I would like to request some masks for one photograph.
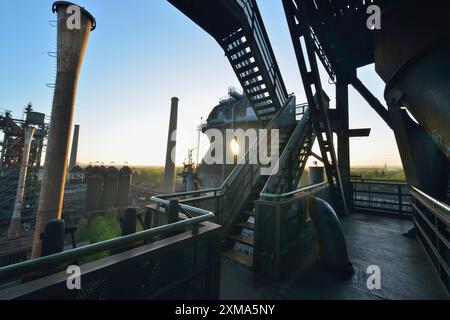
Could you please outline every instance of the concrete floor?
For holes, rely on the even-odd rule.
[[[345,280],[337,278],[316,266],[303,270],[296,270],[284,280],[273,283],[263,283],[254,277],[252,271],[225,257],[222,258],[221,284],[221,299],[294,299],[356,299],[360,300],[375,299],[449,299],[450,297],[421,247],[415,240],[402,236],[413,227],[411,221],[371,215],[354,214],[350,217],[343,218],[341,222],[346,238],[350,258],[355,270],[354,276]],[[369,276],[366,272],[369,265],[378,265],[381,270],[381,290],[368,290],[366,283]]]

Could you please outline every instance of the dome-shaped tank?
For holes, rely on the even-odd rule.
[[[117,200],[117,204],[116,202],[117,207],[125,207],[129,205],[130,199],[131,184],[132,174],[133,172],[131,168],[127,166],[124,166],[119,172],[118,193]]]
[[[118,186],[119,178],[119,172],[117,168],[111,166],[106,169],[103,175],[103,185],[102,204],[102,208],[109,208],[114,207],[117,199]]]
[[[94,167],[91,166],[86,169],[86,182],[87,186],[86,201],[86,213],[99,210],[101,207],[102,183],[103,183],[102,169],[96,166]]]

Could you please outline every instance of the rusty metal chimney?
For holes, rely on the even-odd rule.
[[[84,9],[64,0],[53,3],[52,11],[57,13],[57,72],[46,156],[45,158],[44,173],[42,181],[32,252],[32,259],[41,256],[41,233],[48,221],[61,218],[63,198],[67,168],[68,152],[72,124],[77,83],[90,32],[95,29],[96,23],[94,17]]]
[[[79,132],[80,126],[75,124],[74,129],[72,144],[70,156],[69,166],[69,170],[71,170],[76,166],[77,162],[77,154],[78,148]]]
[[[24,140],[23,153],[22,158],[19,178],[14,208],[13,214],[11,219],[10,226],[8,232],[8,238],[11,239],[16,238],[20,235],[21,231],[21,216],[22,210],[25,191],[26,180],[28,169],[28,165],[32,141],[34,136],[35,128],[31,127],[25,128]]]
[[[167,144],[166,157],[164,176],[164,185],[163,187],[165,192],[171,193],[175,192],[175,186],[176,170],[175,165],[176,143],[177,117],[178,117],[178,104],[179,100],[176,96],[171,99],[171,109],[169,127]]]

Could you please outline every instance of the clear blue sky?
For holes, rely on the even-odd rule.
[[[74,122],[81,125],[79,151],[79,161],[85,163],[98,161],[150,165],[163,164],[171,96],[180,97],[179,113],[180,145],[177,159],[181,162],[187,153],[187,149],[196,145],[196,129],[201,117],[206,118],[210,110],[226,92],[229,85],[240,86],[221,48],[212,38],[165,0],[81,0],[76,3],[87,8],[97,19],[98,27],[91,35],[79,81]],[[53,91],[46,87],[46,83],[53,83],[55,76],[55,60],[48,56],[47,52],[56,50],[56,31],[48,22],[56,18],[51,11],[52,0],[1,0],[2,8],[0,16],[0,37],[2,44],[0,55],[0,107],[12,110],[15,117],[21,117],[27,102],[32,101],[36,110],[50,114]],[[350,124],[352,128],[372,127],[371,138],[351,139],[352,165],[401,165],[393,134],[377,115],[352,88],[350,94]],[[300,77],[280,0],[257,0],[288,90],[296,93],[298,102],[305,101]],[[382,102],[384,85],[374,71],[372,65],[357,71],[360,77]],[[333,86],[326,84],[328,80],[323,72],[324,86],[334,105],[335,95]]]

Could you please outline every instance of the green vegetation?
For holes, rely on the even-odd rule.
[[[88,242],[92,244],[114,238],[120,236],[120,228],[119,215],[117,209],[111,209],[111,210],[103,214],[94,215],[88,219],[84,218],[79,221],[77,225],[77,230],[75,234],[76,243]],[[89,257],[82,262],[85,263],[99,259],[108,256],[108,252],[102,252]]]
[[[159,167],[156,166],[152,167],[139,167],[133,168],[134,173],[133,174],[133,183],[138,184],[146,184],[152,187],[156,188],[160,188],[164,178],[164,167]],[[177,166],[177,174],[182,172],[183,168]]]
[[[404,172],[402,168],[382,168],[358,167],[351,169],[351,175],[357,176],[363,179],[389,180],[397,180],[402,181],[406,180]]]

